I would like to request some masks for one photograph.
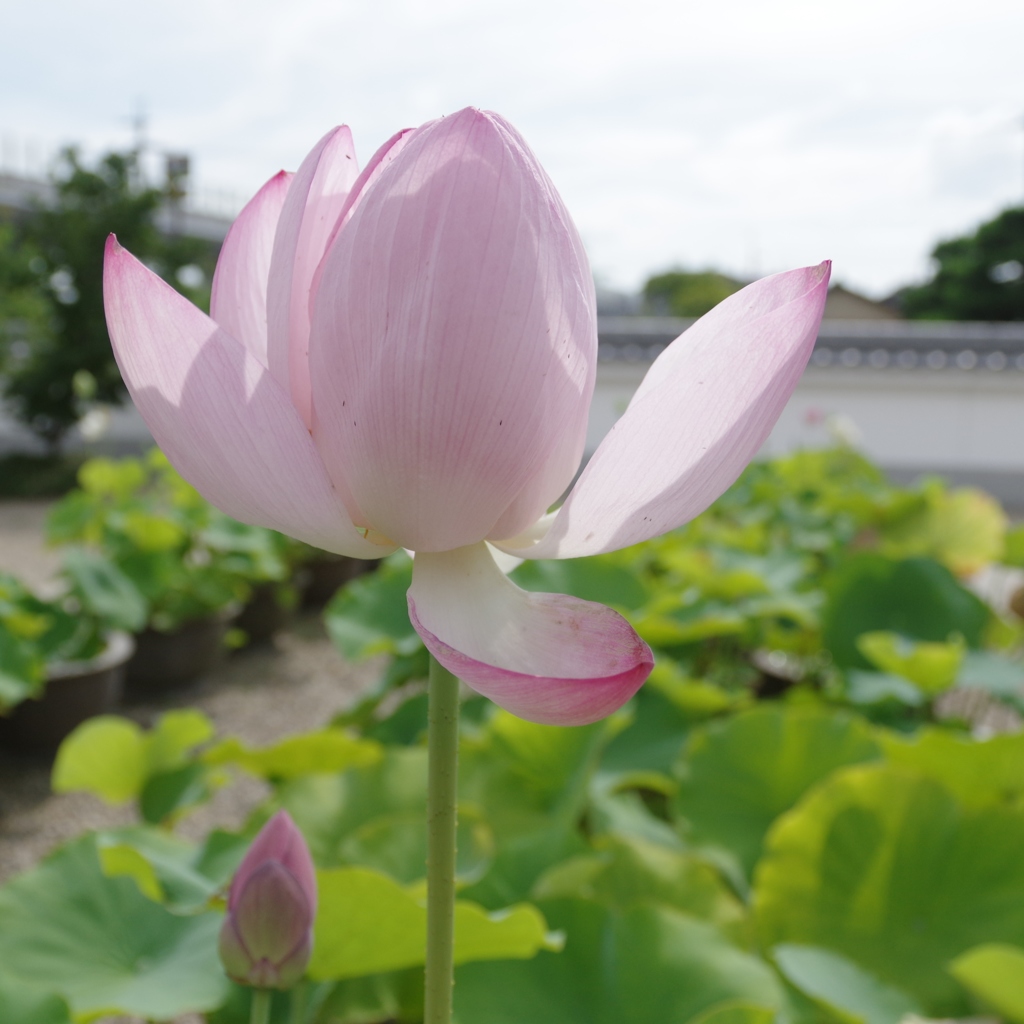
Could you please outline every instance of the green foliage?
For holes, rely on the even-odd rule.
[[[0,890],[0,958],[4,971],[32,991],[55,992],[67,1000],[76,1015],[121,1012],[163,1021],[189,1011],[202,1011],[219,1005],[226,993],[226,982],[216,957],[216,942],[221,916],[212,912],[195,917],[176,916],[143,895],[133,881],[124,877],[110,878],[103,873],[93,838],[84,837],[63,848],[49,859]]]
[[[0,296],[0,321],[5,320],[2,302],[17,304],[18,322],[29,325],[4,350],[5,393],[17,415],[48,444],[55,447],[84,411],[83,400],[119,405],[126,395],[110,348],[103,309],[102,286],[103,248],[110,232],[140,258],[157,267],[175,287],[181,287],[176,275],[181,266],[198,265],[211,280],[216,251],[209,243],[195,239],[161,236],[153,219],[167,192],[142,184],[137,152],[109,153],[91,167],[84,165],[76,149],[65,150],[54,170],[55,202],[24,217],[17,246],[13,250],[10,238],[0,240]],[[208,297],[208,287],[188,296],[201,302]],[[4,289],[5,266],[14,287]]]
[[[913,999],[897,989],[883,984],[863,969],[838,954],[820,948],[782,944],[773,949],[773,959],[787,980],[805,994],[830,1009],[870,1024],[892,1024],[911,1014],[921,1016],[921,1009]]]
[[[903,310],[910,317],[919,319],[1009,321],[1024,319],[1024,273],[1020,270],[1024,261],[1024,207],[1011,207],[979,226],[976,232],[940,243],[931,254],[938,267],[931,280],[921,286],[905,289],[902,295]]]
[[[549,923],[567,934],[564,953],[542,953],[528,961],[469,965],[456,971],[455,1004],[459,1020],[474,1024],[625,1024],[682,1024],[705,1012],[739,1001],[777,1012],[785,1003],[781,984],[765,962],[729,943],[714,927],[664,906],[639,906],[622,914],[585,900],[545,901],[540,905]]]
[[[783,943],[818,946],[843,955],[888,985],[902,990],[919,1001],[929,1016],[957,1015],[965,1009],[963,992],[944,969],[950,960],[987,940],[1024,944],[1024,862],[1018,854],[1024,839],[1024,814],[1015,809],[963,806],[940,784],[884,765],[851,767],[830,777],[773,827],[755,877],[754,900],[762,940],[768,948]]]
[[[657,646],[658,667],[632,702],[608,721],[574,729],[527,724],[476,696],[461,705],[456,1000],[459,1024],[771,1024],[892,1024],[910,1013],[931,1017],[993,1010],[1020,1021],[1017,975],[1024,945],[1024,741],[1020,733],[981,740],[939,713],[948,688],[971,687],[1008,708],[1024,706],[1024,630],[1001,619],[957,578],[1004,549],[1004,519],[989,501],[930,482],[911,490],[894,488],[854,452],[804,453],[752,467],[714,507],[678,533],[631,550],[585,561],[526,564],[514,573],[520,586],[557,589],[617,605]],[[248,995],[220,978],[204,997],[194,956],[211,948],[226,884],[261,823],[286,807],[308,840],[320,877],[321,897],[304,1024],[418,1024],[422,1019],[426,764],[424,696],[415,683],[426,659],[405,611],[410,562],[402,553],[343,590],[328,612],[332,635],[349,656],[391,658],[375,690],[329,726],[256,749],[231,736],[214,737],[205,719],[174,712],[148,732],[122,719],[98,719],[71,736],[58,756],[54,785],[135,803],[143,823],[97,833],[0,890],[0,1008],[9,974],[23,990],[28,1024],[63,1024],[61,998],[84,1016],[87,974],[105,985],[104,1010],[166,1016],[171,988],[179,1006],[207,1007],[210,1024],[247,1024]],[[239,834],[215,832],[199,845],[173,833],[176,824],[234,771],[256,775],[268,794]],[[95,528],[90,501],[129,511],[150,470],[143,464],[95,463],[85,475],[88,499],[65,505],[59,528],[84,535]],[[195,521],[145,513],[118,526],[136,547],[160,553]],[[117,958],[93,972],[117,913],[134,931],[125,958],[158,967],[131,975]],[[182,937],[173,955],[152,938],[154,961],[140,960],[133,944],[147,937],[152,922],[174,919]],[[294,1008],[285,994],[273,1001],[274,1024],[285,1024]],[[38,904],[45,942],[28,926],[28,893]],[[222,547],[259,553],[229,526]],[[9,961],[3,935],[30,936]],[[54,938],[59,920],[85,947]],[[18,914],[10,931],[3,916],[14,892]],[[182,485],[175,499],[188,508],[192,493]]]
[[[48,670],[62,663],[86,661],[100,654],[106,646],[102,617],[82,612],[66,599],[43,600],[30,593],[16,578],[0,572],[0,711],[13,707],[28,697],[40,695],[45,687]]]
[[[650,277],[643,286],[643,294],[646,306],[655,313],[680,317],[700,317],[726,298],[743,287],[742,283],[715,271],[690,272],[679,270],[674,270]]]
[[[77,727],[62,744],[54,765],[52,782],[55,792],[87,791],[112,804],[135,800],[139,801],[145,820],[157,823],[179,813],[208,796],[207,779],[201,765],[191,762],[189,755],[213,736],[213,727],[200,711],[187,709],[165,713],[150,732],[146,733],[132,721],[114,716],[97,716]]]
[[[71,592],[85,610],[120,628],[137,631],[146,625],[169,632],[188,620],[205,617],[247,600],[255,584],[269,582],[285,585],[292,572],[293,542],[270,530],[238,523],[210,505],[177,474],[157,448],[141,459],[91,459],[79,471],[80,486],[51,508],[47,525],[49,542],[63,546],[61,570]]]
[[[958,584],[950,571],[932,560],[919,558],[895,561],[876,554],[864,553],[851,558],[831,578],[823,624],[823,641],[836,663],[845,668],[870,669],[874,667],[859,645],[858,639],[865,634],[887,631],[918,641],[947,642],[958,635],[972,648],[980,647],[984,631],[992,613],[981,600]]]
[[[988,943],[968,951],[955,959],[950,966],[950,973],[986,1005],[1014,1024],[1024,1023],[1024,948],[996,943]]]
[[[0,975],[0,1018],[7,1024],[72,1024],[70,1013],[66,1001],[57,995],[31,990],[19,981]]]
[[[361,868],[338,868],[321,871],[317,878],[320,904],[315,931],[313,957],[309,970],[310,978],[320,981],[362,976],[424,964],[426,944],[426,906],[418,890],[402,887],[386,875]],[[533,907],[526,904],[508,908],[499,914],[488,914],[479,905],[457,900],[455,910],[455,963],[485,960],[528,959],[542,949],[561,949],[561,938],[548,932],[543,916]]]
[[[807,790],[841,767],[877,759],[881,751],[864,720],[814,707],[785,708],[768,706],[750,710],[692,732],[680,768],[680,784],[673,808],[693,842],[721,846],[737,858],[748,877],[761,856],[763,838],[774,820],[795,805]]]

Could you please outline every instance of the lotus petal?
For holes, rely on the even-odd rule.
[[[507,537],[531,524],[569,483],[581,457],[596,363],[596,328],[591,277],[580,240],[553,186],[519,137],[498,116],[469,109],[419,128],[361,194],[326,258],[314,302],[310,347],[316,442],[357,526],[370,526],[404,546],[420,551],[439,551],[475,543],[497,531]]]
[[[392,550],[368,542],[355,530],[333,488],[307,430],[288,397],[263,366],[243,346],[109,237],[105,253],[104,292],[107,321],[115,356],[130,394],[154,437],[177,470],[219,509],[244,522],[275,528],[325,549],[361,558],[378,558]]]
[[[524,592],[507,578],[497,566],[484,543],[446,553],[417,553],[409,596],[410,619],[430,652],[443,666],[474,689],[519,717],[540,723],[565,726],[587,724],[606,717],[632,697],[654,667],[651,651],[622,616],[605,606],[565,595]]]
[[[288,392],[307,426],[312,425],[308,356],[311,288],[313,279],[350,190],[358,175],[358,167],[350,131],[345,125],[328,133],[306,157],[292,181],[281,214],[272,254],[267,301],[268,331],[268,365],[275,378]]]
[[[282,171],[269,180],[243,209],[228,232],[220,252],[212,283],[211,304],[211,318],[230,335],[244,344],[263,366],[267,366],[267,289],[273,245],[278,222],[293,175]]]
[[[624,414],[601,444],[544,536],[537,541],[532,533],[494,544],[509,553],[530,558],[570,558],[620,549],[674,529],[702,512],[733,483],[766,439],[803,372],[817,336],[827,292],[830,264],[824,264],[763,279],[731,296],[685,332],[654,363]]]

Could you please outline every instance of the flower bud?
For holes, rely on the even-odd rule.
[[[279,811],[260,831],[234,877],[229,892],[227,914],[220,934],[219,953],[227,974],[238,983],[260,988],[290,989],[303,977],[312,949],[312,931],[317,899],[315,872],[307,845],[298,829],[286,811]]]

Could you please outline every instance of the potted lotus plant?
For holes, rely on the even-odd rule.
[[[140,459],[90,459],[79,472],[80,487],[56,505],[47,520],[49,542],[63,546],[62,571],[70,593],[86,610],[136,634],[136,651],[127,668],[127,693],[137,696],[187,683],[211,669],[221,658],[232,619],[251,594],[253,569],[260,559],[243,551],[211,507],[173,471],[158,451]],[[267,570],[279,570],[276,561]]]
[[[124,632],[108,630],[102,618],[84,612],[72,596],[47,600],[34,595],[14,576],[0,573],[0,741],[21,750],[51,752],[78,725],[90,717],[112,711],[121,696],[125,666],[134,649],[133,639]]]

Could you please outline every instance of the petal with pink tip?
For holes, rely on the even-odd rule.
[[[308,356],[311,288],[316,271],[358,172],[358,168],[351,134],[347,126],[340,126],[327,134],[306,157],[292,181],[281,214],[272,252],[267,299],[268,331],[268,365],[275,378],[288,392],[307,426],[312,424]]]
[[[244,344],[263,366],[267,366],[267,289],[273,245],[278,222],[293,174],[281,171],[266,183],[236,218],[223,243],[212,282],[211,304],[211,318],[230,335]]]
[[[631,698],[653,669],[652,652],[621,615],[602,605],[561,594],[532,593],[521,590],[500,571],[484,543],[448,552],[416,555],[408,601],[411,621],[433,657],[460,679],[513,714],[533,722],[563,726],[588,724],[608,716]]]
[[[308,847],[302,834],[287,811],[281,809],[264,825],[253,841],[235,874],[229,897],[228,910],[233,909],[239,892],[250,876],[267,860],[277,860],[290,871],[302,889],[314,914],[317,903],[317,890],[315,870]]]
[[[601,444],[544,536],[535,543],[530,536],[494,544],[506,552],[529,558],[570,558],[616,550],[662,534],[696,517],[733,483],[766,439],[803,372],[817,336],[827,292],[830,264],[779,274],[755,283],[730,297],[685,332],[655,361],[623,416]]]
[[[118,365],[135,404],[154,437],[177,470],[217,507],[242,521],[274,528],[327,550],[362,558],[380,557],[389,551],[365,540],[353,526],[326,473],[309,434],[283,389],[245,348],[124,249],[110,236],[107,243],[104,268],[104,298],[108,327]]]
[[[596,366],[596,328],[591,277],[580,240],[553,186],[519,136],[495,114],[466,110],[419,128],[360,196],[325,259],[314,303],[310,350],[317,445],[356,522],[418,551],[439,551],[474,543],[492,534],[498,522],[505,537],[527,528],[568,485],[581,455]]]

